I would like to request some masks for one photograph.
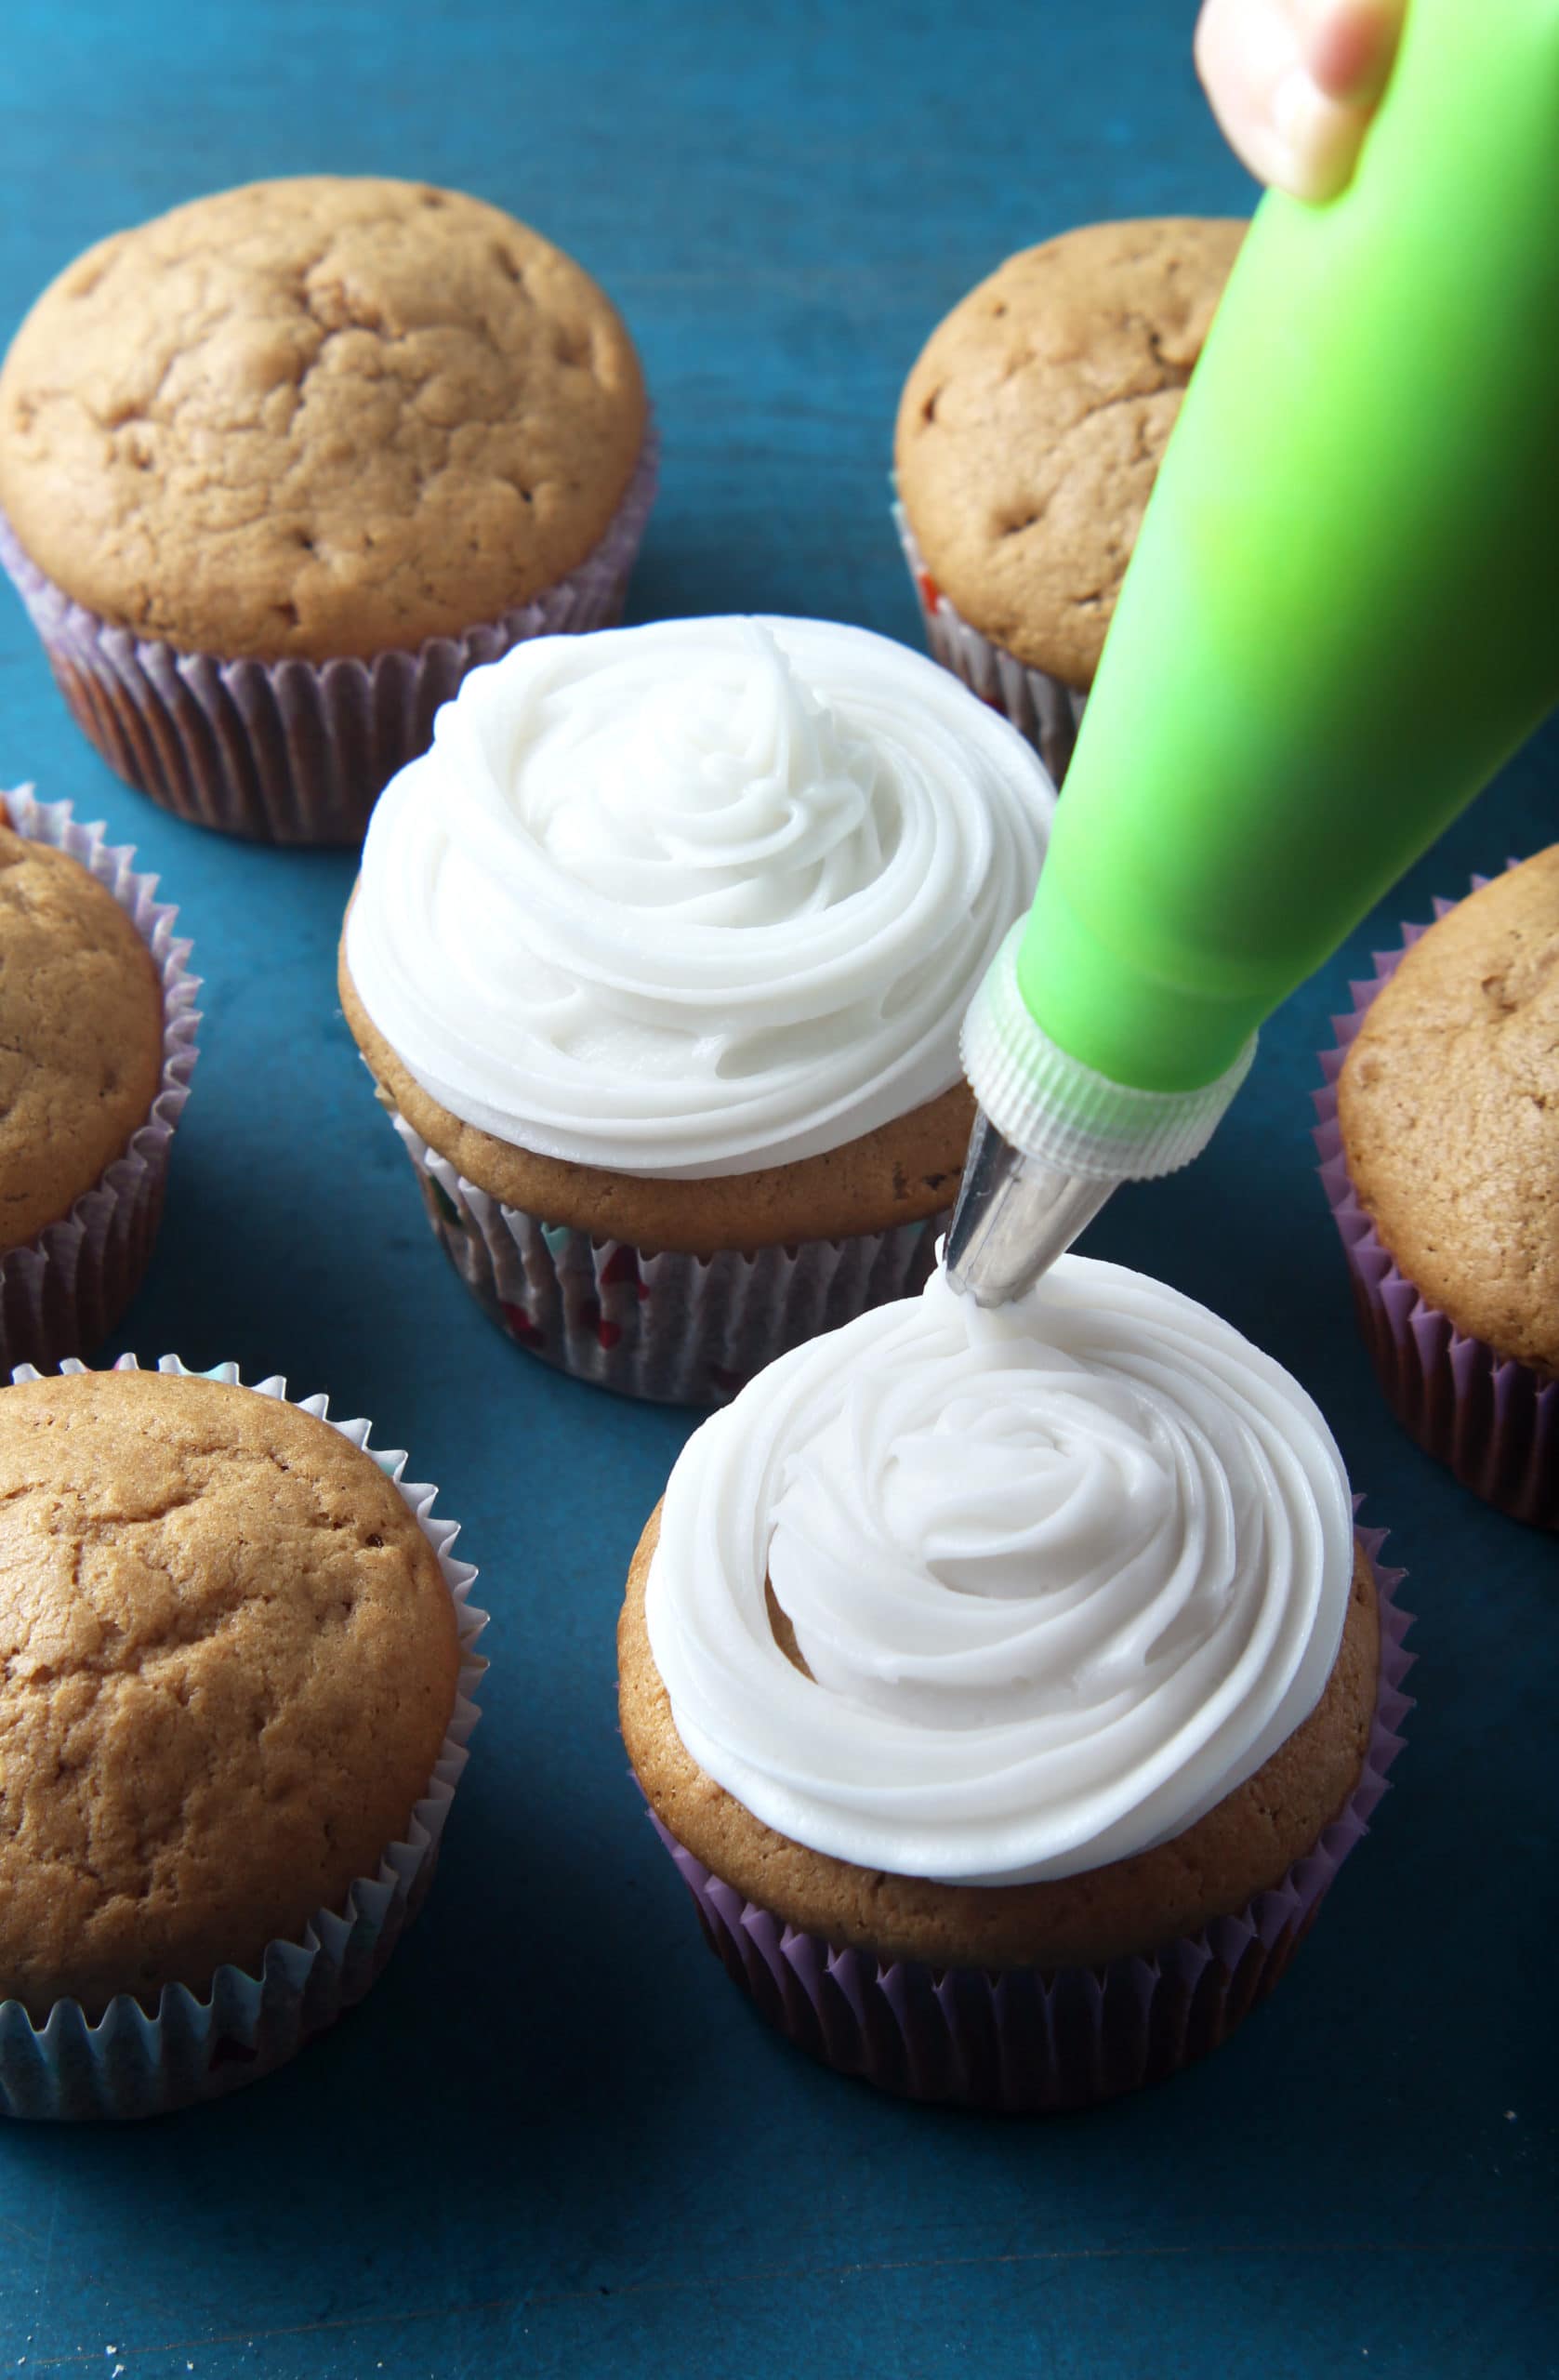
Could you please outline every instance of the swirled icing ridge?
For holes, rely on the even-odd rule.
[[[1067,1875],[1144,1850],[1182,1831],[1264,1763],[1318,1703],[1341,1640],[1352,1572],[1352,1512],[1341,1457],[1318,1410],[1292,1377],[1209,1311],[1162,1285],[1121,1268],[1068,1256],[1019,1304],[984,1313],[934,1276],[922,1296],[876,1311],[775,1362],[693,1437],[672,1474],[646,1596],[650,1640],[684,1746],[703,1768],[772,1828],[810,1847],[871,1869],[948,1881],[1010,1884]],[[809,1678],[776,1646],[766,1603],[765,1580],[793,1627]]]
[[[460,1119],[539,1154],[639,1173],[694,1178],[790,1161],[842,1144],[936,1096],[958,1079],[958,1034],[963,1012],[1002,935],[1031,900],[1054,799],[1024,743],[936,665],[869,632],[806,621],[720,619],[532,641],[471,676],[438,718],[432,748],[392,781],[375,811],[347,937],[348,967],[368,1014],[424,1089]]]

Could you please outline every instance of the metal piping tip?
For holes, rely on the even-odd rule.
[[[1024,1155],[1004,1137],[979,1108],[945,1251],[945,1270],[954,1289],[971,1295],[980,1306],[997,1306],[1021,1297],[1070,1246],[1116,1187],[1113,1179],[1077,1176]]]

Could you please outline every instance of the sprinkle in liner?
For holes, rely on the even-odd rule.
[[[1318,1056],[1325,1086],[1313,1095],[1319,1121],[1313,1134],[1322,1161],[1319,1175],[1346,1255],[1358,1323],[1384,1395],[1396,1417],[1424,1450],[1447,1465],[1459,1481],[1493,1506],[1533,1526],[1559,1529],[1559,1382],[1459,1330],[1397,1267],[1354,1192],[1342,1145],[1336,1086],[1346,1056],[1375,998],[1429,927],[1405,924],[1401,949],[1373,955],[1374,977],[1350,985],[1353,1012],[1332,1018],[1337,1043]],[[1436,919],[1459,905],[1436,898]],[[1491,879],[1479,876],[1472,879],[1474,892]]]
[[[294,1403],[364,1451],[395,1486],[434,1552],[456,1608],[461,1654],[454,1712],[428,1787],[414,1807],[404,1838],[386,1846],[376,1876],[357,1879],[337,1909],[317,1911],[297,1941],[271,1941],[258,1977],[231,1964],[218,1968],[208,1990],[199,1996],[181,1984],[166,1986],[152,2013],[132,1994],[120,1994],[94,2024],[75,2000],[57,2003],[41,2027],[16,2000],[0,2003],[0,2114],[37,2120],[126,2120],[156,2115],[224,2096],[281,2066],[368,1991],[425,1896],[435,1872],[443,1830],[479,1716],[474,1696],[488,1663],[474,1648],[490,1617],[469,1600],[478,1572],[452,1553],[460,1525],[433,1515],[437,1488],[405,1480],[406,1452],[370,1448],[368,1421],[333,1421],[324,1395],[287,1401],[284,1379],[273,1376],[255,1384],[255,1394]],[[229,1363],[198,1376],[242,1386],[237,1365]],[[176,1356],[165,1356],[158,1369],[195,1377]],[[137,1358],[126,1355],[112,1368],[138,1370]],[[14,1375],[20,1382],[39,1376],[25,1364]],[[69,1374],[87,1369],[73,1360],[59,1367]]]
[[[111,892],[146,943],[160,973],[163,1005],[163,1060],[159,1085],[147,1117],[94,1186],[78,1197],[66,1217],[45,1227],[31,1242],[0,1254],[0,1379],[22,1362],[49,1368],[99,1343],[116,1325],[144,1276],[160,1219],[172,1140],[184,1107],[197,1055],[199,979],[187,969],[192,945],[173,932],[178,908],[156,900],[158,877],[135,873],[133,847],[108,845],[103,826],[76,824],[70,802],[43,803],[25,787],[0,797],[17,833],[71,855]]]
[[[707,1407],[728,1403],[755,1373],[783,1353],[875,1307],[917,1292],[930,1276],[949,1210],[879,1232],[706,1256],[640,1249],[538,1218],[504,1205],[459,1174],[378,1092],[416,1173],[432,1230],[470,1293],[515,1342],[570,1375],[648,1401]]]

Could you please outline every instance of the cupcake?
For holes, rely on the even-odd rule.
[[[657,1400],[720,1402],[777,1353],[924,1280],[957,1186],[974,1111],[958,1060],[962,1012],[1008,928],[1030,905],[1054,800],[1049,779],[1023,740],[931,663],[868,631],[808,621],[713,619],[531,642],[471,678],[439,719],[432,750],[396,778],[377,810],[343,942],[339,989],[346,1016],[420,1176],[433,1226],[469,1289],[521,1343],[575,1374]]]
[[[64,271],[27,315],[0,374],[0,546],[73,715],[113,768],[181,817],[282,842],[356,842],[381,785],[428,742],[434,712],[471,667],[537,633],[593,628],[615,617],[653,494],[654,455],[638,359],[615,309],[585,271],[532,230],[474,198],[401,181],[313,177],[248,186],[203,199],[99,245]]]
[[[1438,904],[1439,922],[1407,932],[1407,948],[1377,959],[1374,981],[1354,986],[1354,1013],[1338,1020],[1339,1046],[1322,1060],[1329,1086],[1318,1098],[1324,1181],[1346,1250],[1361,1327],[1389,1403],[1410,1435],[1486,1501],[1528,1523],[1559,1528],[1559,845],[1475,889],[1460,905]]]
[[[48,1365],[97,1344],[114,1327],[142,1279],[159,1223],[170,1148],[195,1061],[197,980],[187,972],[190,944],[174,936],[175,908],[155,900],[157,879],[133,871],[133,850],[107,846],[100,828],[75,825],[69,803],[42,804],[25,788],[0,799],[0,1379],[23,1361]]]
[[[1294,1380],[1205,1308],[1127,1269],[1067,1256],[1019,1304],[984,1312],[934,1276],[920,1298],[884,1308],[782,1359],[692,1437],[635,1555],[619,1634],[622,1733],[655,1826],[694,1895],[709,1943],[774,2025],[831,2065],[911,2096],[1015,2112],[1078,2106],[1165,2076],[1220,2042],[1280,1976],[1383,1785],[1407,1664],[1377,1538],[1356,1539],[1341,1459],[1320,1414]]]
[[[896,519],[935,655],[1034,740],[1058,783],[1062,780],[1156,469],[1246,226],[1235,220],[1166,219],[1088,226],[1014,256],[954,308],[928,340],[905,384],[895,430]]]
[[[323,1397],[290,1406],[278,1380],[246,1390],[231,1366],[209,1376],[129,1368],[41,1378],[29,1368],[0,1397],[0,1624],[7,1656],[0,1699],[4,1785],[0,1829],[0,2106],[12,2116],[141,2116],[215,2096],[273,2068],[367,1990],[426,1889],[475,1713],[468,1699],[482,1665],[470,1649],[483,1620],[465,1601],[474,1572],[447,1553],[456,1529],[430,1517],[434,1489],[400,1484],[405,1456],[369,1453],[367,1423],[327,1424]]]

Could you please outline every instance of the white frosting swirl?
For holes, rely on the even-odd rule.
[[[935,1275],[922,1297],[879,1309],[775,1362],[690,1440],[670,1478],[646,1595],[650,1641],[683,1744],[701,1767],[762,1820],[794,1841],[869,1869],[946,1881],[1013,1884],[1090,1870],[1173,1838],[1260,1767],[1318,1703],[1340,1645],[1352,1577],[1352,1509],[1340,1453],[1315,1404],[1292,1378],[1209,1310],[1128,1269],[1067,1256],[1018,1304],[984,1313]],[[801,1674],[776,1646],[765,1598],[766,1576],[813,1676]]]
[[[531,641],[470,676],[437,718],[433,747],[397,775],[375,809],[347,938],[348,967],[367,1013],[423,1088],[461,1120],[541,1154],[635,1173],[689,1178],[746,1171],[835,1148],[936,1096],[957,1081],[961,1015],[1007,929],[1030,904],[1055,798],[1041,766],[1016,733],[933,663],[868,631],[807,621],[714,619]]]

